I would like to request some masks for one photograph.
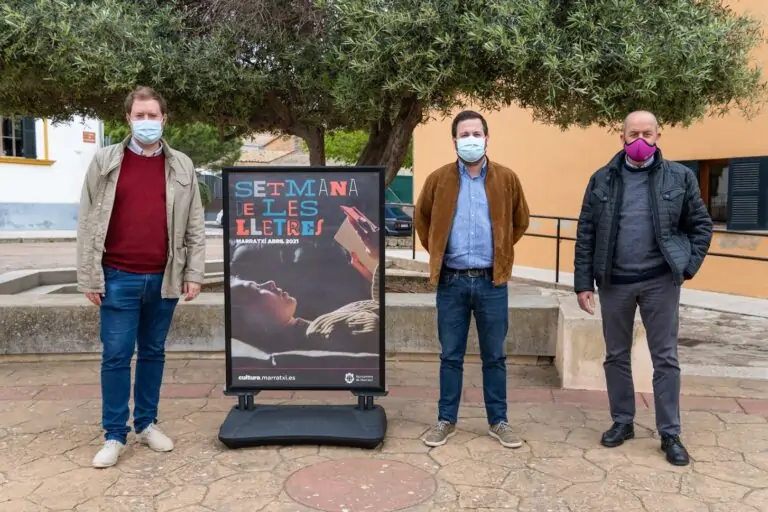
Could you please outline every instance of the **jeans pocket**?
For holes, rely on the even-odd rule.
[[[448,273],[449,272],[441,272],[438,283],[440,287],[446,287],[451,285],[457,278],[457,274],[452,272]]]
[[[116,277],[120,275],[121,271],[115,268],[104,265],[103,268],[102,266],[105,279],[108,279]]]

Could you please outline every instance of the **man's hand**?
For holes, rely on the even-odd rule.
[[[102,302],[101,297],[102,299],[102,294],[89,292],[90,293],[85,293],[85,297],[93,304],[97,306],[101,306]]]
[[[578,294],[577,297],[578,303],[581,309],[590,315],[594,315],[595,307],[594,297],[594,293],[590,291],[586,291]]]
[[[201,290],[201,284],[192,282],[184,282],[183,287],[183,292],[185,296],[185,301],[191,301],[195,299],[199,294]]]

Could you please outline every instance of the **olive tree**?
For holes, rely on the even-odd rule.
[[[530,110],[537,121],[562,127],[614,124],[635,108],[652,110],[663,125],[686,125],[706,115],[721,115],[735,108],[750,117],[762,101],[765,86],[750,54],[762,42],[761,21],[723,6],[719,0],[168,0],[6,0],[0,11],[0,112],[64,118],[78,113],[116,119],[124,93],[137,84],[148,84],[163,92],[172,107],[172,120],[218,125],[222,139],[262,129],[300,136],[306,141],[312,164],[325,163],[325,133],[362,130],[368,134],[357,163],[384,165],[391,181],[406,158],[414,129],[419,123],[446,116],[467,105],[490,111],[516,104]]]

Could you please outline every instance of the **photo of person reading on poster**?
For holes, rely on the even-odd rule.
[[[369,173],[361,173],[346,179],[345,194],[321,196],[322,183],[318,183],[315,199],[301,201],[296,208],[318,213],[312,222],[321,227],[310,236],[298,236],[290,243],[274,242],[274,237],[254,243],[252,237],[241,239],[231,236],[229,293],[230,299],[231,366],[235,384],[244,375],[258,379],[263,375],[282,372],[294,376],[288,384],[341,385],[350,372],[363,373],[375,382],[378,378],[380,339],[379,268],[380,228],[362,210],[366,207],[377,219],[379,197],[377,175]],[[234,233],[263,231],[258,222],[239,223]],[[319,182],[318,178],[308,177],[303,181],[293,176],[295,187],[310,191],[307,181]],[[281,203],[273,202],[262,213],[282,211]],[[257,219],[259,208],[250,208]],[[286,203],[286,211],[291,211],[290,203]]]

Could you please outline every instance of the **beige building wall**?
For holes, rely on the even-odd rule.
[[[520,175],[532,214],[546,216],[577,217],[585,187],[591,174],[610,159],[621,147],[618,134],[597,128],[564,130],[534,123],[529,112],[516,108],[509,108],[499,112],[485,113],[489,126],[489,158],[512,168]],[[672,160],[697,160],[760,156],[768,156],[768,108],[764,108],[760,115],[748,122],[739,112],[720,118],[708,118],[687,129],[665,129],[659,144],[666,158]],[[709,256],[698,277],[685,285],[692,288],[768,298],[768,262],[737,260]],[[428,174],[440,166],[456,159],[450,132],[451,118],[419,126],[414,135],[414,194],[417,198]],[[553,269],[555,262],[555,241],[525,236],[516,249],[516,265]],[[719,234],[713,240],[711,252],[768,257],[768,238]],[[747,11],[764,20],[768,20],[768,0],[743,0],[730,2],[735,9]],[[560,270],[564,272],[573,272],[573,242],[563,241],[561,248]],[[529,233],[554,233],[555,222],[533,218]],[[762,46],[755,56],[763,68],[768,68],[768,47]],[[575,225],[567,222],[562,225],[562,235],[575,237]]]

